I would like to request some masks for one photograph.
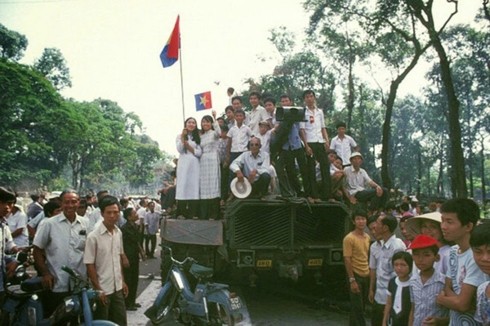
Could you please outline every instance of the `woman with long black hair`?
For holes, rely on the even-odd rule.
[[[200,144],[201,142],[199,131],[197,127],[197,123],[195,118],[191,117],[185,120],[183,132],[177,136],[176,143],[177,149],[179,153],[179,158],[177,168],[176,196],[177,204],[177,212],[176,214],[178,218],[189,218],[198,219],[199,198],[199,189],[200,171],[199,158],[201,157],[202,151]]]

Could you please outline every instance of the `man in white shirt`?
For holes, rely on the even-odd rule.
[[[248,126],[252,131],[252,135],[259,135],[259,123],[264,120],[266,120],[270,117],[265,108],[260,105],[260,101],[261,95],[257,92],[251,92],[249,96],[249,102],[252,108],[251,112],[248,115],[248,121],[246,122]]]
[[[331,180],[329,170],[329,164],[327,156],[327,152],[329,149],[329,139],[325,124],[324,112],[316,106],[316,98],[315,93],[311,90],[307,90],[303,92],[303,99],[306,107],[305,118],[306,122],[300,122],[300,133],[302,141],[305,145],[305,149],[309,174],[310,186],[311,191],[306,192],[310,194],[307,198],[310,203],[321,202],[320,197],[324,200],[332,199],[331,188]],[[321,181],[321,186],[319,190],[316,180],[316,161],[320,163]]]
[[[361,168],[363,157],[359,152],[352,153],[350,158],[351,166],[344,169],[346,194],[353,206],[359,202],[364,203],[370,201],[370,205],[369,209],[372,211],[380,210],[384,208],[388,199],[388,190],[385,188],[380,186],[370,178],[365,170]],[[367,189],[368,185],[372,189]]]
[[[73,190],[65,190],[60,196],[63,213],[44,220],[39,226],[33,241],[34,248],[33,253],[35,264],[39,274],[42,277],[43,287],[48,290],[43,298],[43,306],[48,317],[69,293],[70,287],[69,275],[60,268],[65,265],[69,267],[79,274],[86,275],[86,269],[83,263],[83,256],[88,226],[87,221],[76,214],[79,203],[79,195]]]
[[[236,176],[241,183],[245,177],[246,177],[252,186],[252,191],[250,196],[259,198],[267,194],[269,185],[271,180],[270,171],[270,159],[267,153],[260,151],[261,145],[260,138],[252,137],[249,143],[249,150],[243,153],[230,164],[230,169]]]
[[[350,136],[345,134],[346,130],[346,124],[343,122],[336,124],[337,134],[331,141],[330,145],[330,149],[334,150],[338,156],[342,159],[343,167],[350,166],[350,158],[352,151],[359,151],[359,148],[355,140]]]
[[[124,253],[122,237],[122,232],[116,225],[119,219],[120,213],[119,202],[117,198],[109,195],[103,198],[99,205],[103,220],[88,236],[83,261],[86,265],[88,276],[92,284],[95,289],[101,291],[94,316],[94,319],[109,320],[119,325],[127,325],[127,319],[124,299],[128,293],[128,289],[123,277],[123,265]]]
[[[7,218],[7,223],[12,235],[13,240],[17,247],[25,247],[29,246],[29,242],[27,226],[27,219],[28,221],[27,215],[23,212],[19,206],[15,205],[13,206],[11,214]]]

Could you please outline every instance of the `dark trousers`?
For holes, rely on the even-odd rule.
[[[145,234],[145,252],[146,254],[149,258],[154,257],[154,252],[156,247],[156,243],[157,237],[156,239],[156,234]]]
[[[107,305],[103,305],[100,301],[97,302],[97,306],[94,315],[94,319],[103,320],[108,320],[113,322],[118,325],[123,326],[127,325],[127,318],[126,311],[125,302],[122,290],[120,290],[106,296],[108,302]]]
[[[325,143],[308,143],[308,146],[312,149],[313,153],[312,157],[307,157],[308,170],[309,178],[309,183],[311,187],[311,191],[310,196],[314,198],[321,198],[326,199],[331,198],[331,179],[329,170],[330,168],[327,154],[325,148]],[[318,187],[316,180],[316,161],[318,161],[320,165],[321,178],[322,178],[320,190]]]
[[[298,176],[295,161],[297,161],[303,182],[304,193],[308,195],[311,189],[309,189],[308,172],[305,153],[303,148],[293,150],[283,150],[279,153],[279,157],[275,164],[281,195],[285,197],[290,197],[298,195],[303,191]]]
[[[262,173],[257,180],[253,183],[252,184],[252,189],[251,196],[254,197],[261,197],[267,194],[269,185],[271,180],[271,177],[269,173]]]
[[[370,205],[369,209],[374,210],[380,209],[384,208],[389,197],[388,189],[382,187],[383,191],[383,195],[379,198],[376,194],[376,190],[374,189],[369,189],[357,192],[354,197],[360,202],[365,203],[370,200]]]
[[[365,315],[365,306],[368,301],[369,285],[369,276],[363,277],[358,275],[354,273],[354,276],[358,285],[360,293],[353,293],[351,290],[349,293],[350,297],[351,309],[349,320],[349,326],[366,326]]]
[[[382,326],[382,323],[384,315],[384,311],[385,305],[384,305],[374,302],[374,304],[372,306],[371,322],[371,326]]]
[[[208,199],[201,199],[200,202],[200,219],[218,219],[219,217],[220,203],[219,204],[220,199],[219,196],[218,198]]]
[[[125,281],[128,287],[128,295],[125,300],[126,307],[132,306],[135,304],[138,284],[139,278],[139,258],[137,254],[136,257],[128,257],[129,261],[129,268],[125,268],[123,269]]]
[[[221,164],[220,168],[221,176],[221,199],[225,200],[228,198],[229,192],[229,183],[230,171],[229,167],[225,167]]]
[[[190,218],[198,216],[199,202],[199,200],[178,200],[177,203],[177,207],[176,216],[182,215],[187,218]]]

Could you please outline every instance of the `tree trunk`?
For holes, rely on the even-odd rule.
[[[468,179],[469,177],[469,194],[470,198],[474,198],[474,188],[473,171],[472,171],[474,156],[472,152],[473,151],[470,151],[468,161],[468,168],[469,174]]]
[[[484,144],[484,140],[482,136],[481,150],[480,153],[481,160],[480,161],[481,185],[482,199],[482,203],[485,203],[486,199],[486,192],[485,173],[485,163]]]
[[[352,73],[353,68],[353,64],[352,60],[349,60],[349,65],[348,86],[348,91],[349,91],[348,95],[347,108],[348,112],[347,131],[350,132],[352,117],[353,113],[355,96],[354,84],[353,71]]]
[[[417,198],[420,198],[421,192],[421,187],[422,177],[423,171],[422,173],[423,168],[422,165],[422,161],[421,148],[419,143],[418,145],[418,168],[418,179],[416,185],[417,183],[416,194]]]

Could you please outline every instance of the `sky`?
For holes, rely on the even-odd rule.
[[[182,129],[184,117],[194,117],[198,120],[210,111],[195,112],[194,94],[211,91],[213,107],[220,114],[228,104],[226,89],[231,86],[240,91],[246,89],[245,79],[271,73],[277,62],[278,54],[268,38],[272,28],[283,26],[296,33],[300,47],[304,29],[308,26],[308,16],[304,11],[300,0],[275,1],[269,0],[144,0],[0,0],[0,22],[8,28],[25,35],[30,42],[21,63],[31,64],[41,56],[44,48],[59,48],[64,56],[70,71],[73,86],[62,91],[62,95],[81,101],[91,101],[99,97],[115,101],[127,112],[135,112],[142,120],[146,134],[159,143],[161,149],[176,156],[175,139]],[[162,69],[159,55],[174,26],[177,15],[180,15],[181,43],[181,59],[172,66]],[[474,0],[462,0],[456,22],[471,22],[481,1]],[[185,111],[183,115],[180,64],[182,64],[182,74]],[[416,72],[407,82],[420,87]],[[272,58],[264,61],[259,58]]]

